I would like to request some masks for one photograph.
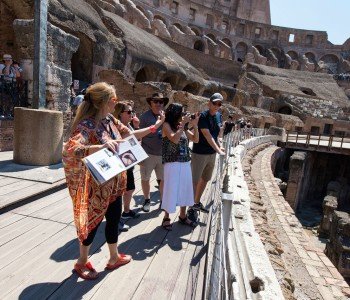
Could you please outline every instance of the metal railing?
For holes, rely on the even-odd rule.
[[[9,119],[14,119],[14,107],[29,107],[28,98],[28,82],[19,79],[15,80],[10,78],[5,78],[4,76],[0,76],[0,120]]]
[[[208,233],[208,247],[207,254],[205,284],[203,298],[206,299],[231,299],[231,288],[232,282],[231,273],[228,269],[228,246],[226,243],[225,233],[228,229],[229,224],[224,224],[222,196],[225,177],[227,170],[230,153],[231,148],[235,147],[246,138],[261,136],[266,134],[266,129],[262,129],[252,128],[248,134],[244,129],[234,131],[225,136],[223,140],[223,145],[225,149],[225,155],[220,155],[216,165],[216,171],[215,169],[216,178],[213,182],[209,192],[210,198],[208,202],[212,202],[212,204],[209,218]]]
[[[328,136],[324,135],[317,135],[309,133],[287,132],[285,144],[293,146],[302,145],[306,148],[311,146],[322,147],[330,151],[335,148],[338,149],[350,149],[350,139],[343,136],[339,136],[331,135]]]

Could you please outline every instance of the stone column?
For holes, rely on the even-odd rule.
[[[301,203],[306,194],[305,188],[307,184],[304,179],[308,177],[305,176],[306,168],[306,162],[308,158],[308,154],[305,152],[297,151],[290,157],[289,170],[289,177],[287,186],[286,199],[295,212],[299,203]]]
[[[70,121],[70,92],[69,88],[72,82],[71,63],[72,55],[78,49],[79,43],[79,39],[48,23],[47,30],[47,52],[46,75],[46,94],[45,109],[36,110],[20,108],[16,108],[15,112],[14,145],[14,161],[21,164],[36,165],[45,165],[54,164],[61,161],[61,155],[63,139],[63,127],[68,125]],[[22,20],[16,19],[13,25],[15,35],[16,47],[24,69],[23,74],[23,79],[28,80],[29,94],[29,103],[33,103],[33,80],[34,42],[34,20]]]
[[[79,43],[79,39],[55,26],[48,22],[47,33],[47,57],[46,78],[47,82],[46,87],[46,108],[50,109],[59,110],[63,112],[69,111],[69,99],[70,93],[69,88],[72,82],[71,61],[73,53],[78,50]],[[13,24],[16,46],[18,50],[18,55],[22,58],[21,63],[23,67],[23,79],[29,81],[29,103],[32,103],[33,77],[34,45],[33,46],[34,36],[34,20],[26,20],[16,19]]]

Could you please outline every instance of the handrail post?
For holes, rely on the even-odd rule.
[[[287,131],[286,142],[287,144],[289,137],[289,131]]]
[[[297,132],[295,145],[297,145],[298,139],[298,137],[299,133]]]
[[[343,144],[344,140],[344,134],[341,139],[340,149],[342,149]]]
[[[318,148],[320,143],[321,135],[319,135],[317,148]]]

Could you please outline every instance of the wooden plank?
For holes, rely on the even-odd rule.
[[[61,224],[57,224],[56,222],[40,222],[39,226],[34,227],[32,230],[25,232],[21,235],[5,244],[0,247],[0,270],[2,269],[15,260],[20,258],[22,255],[26,255],[27,252],[36,247],[42,243],[56,233],[64,228],[65,226]]]
[[[3,208],[7,206],[18,202],[28,198],[39,194],[43,192],[48,191],[57,187],[64,184],[66,182],[64,181],[59,181],[53,184],[50,184],[38,182],[33,182],[35,183],[30,185],[29,184],[28,182],[34,183],[30,181],[25,182],[21,181],[18,185],[18,190],[17,188],[11,192],[8,193],[0,196],[0,208]]]
[[[21,179],[14,178],[2,176],[0,176],[0,185],[1,189],[5,186],[11,184],[21,181]]]
[[[32,284],[40,278],[42,285],[41,287],[40,283],[37,287],[42,289],[43,294],[47,292],[46,296],[50,295],[52,286],[48,281],[53,275],[53,271],[61,271],[60,275],[55,278],[54,282],[59,283],[63,280],[71,275],[73,261],[77,256],[77,242],[72,238],[76,235],[74,227],[69,226],[65,226],[59,233],[54,235],[39,246],[32,249],[22,256],[14,261],[3,269],[0,274],[0,298],[6,297],[13,299],[17,298],[26,289],[25,295],[21,295],[26,299],[30,299],[31,290],[36,291],[36,287]],[[65,252],[65,259],[58,259],[59,254]],[[32,299],[41,299],[47,297],[41,297],[37,296]],[[42,221],[48,223],[51,221]]]
[[[25,218],[25,216],[14,214],[11,212],[7,212],[9,213],[5,213],[0,216],[0,229],[1,229],[14,223],[24,218]]]
[[[0,246],[5,244],[15,239],[20,236],[24,233],[27,232],[40,225],[41,221],[41,220],[30,218],[23,218],[17,222],[10,225],[1,229],[0,232]]]
[[[18,191],[23,189],[37,184],[36,182],[27,180],[21,180],[18,182],[14,182],[5,186],[2,187],[0,191],[0,201],[6,197],[6,198],[10,196],[11,198],[13,192]],[[12,194],[11,195],[7,195],[10,194]]]
[[[61,201],[67,197],[69,197],[69,193],[67,188],[66,188],[53,193],[48,195],[32,202],[21,206],[10,211],[17,214],[30,215],[35,212],[44,208],[49,207],[53,204],[58,201]],[[0,219],[1,221],[1,217],[0,215]]]

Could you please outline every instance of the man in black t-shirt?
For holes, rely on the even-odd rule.
[[[192,162],[191,161],[193,182],[195,197],[195,203],[193,207],[194,210],[200,210],[205,212],[209,212],[200,201],[203,192],[207,183],[211,178],[215,164],[216,154],[225,155],[224,150],[221,146],[218,139],[222,125],[222,118],[219,111],[223,101],[223,96],[219,93],[215,93],[210,98],[208,105],[209,109],[201,113],[200,116],[198,125],[199,131],[199,142],[193,145]]]

